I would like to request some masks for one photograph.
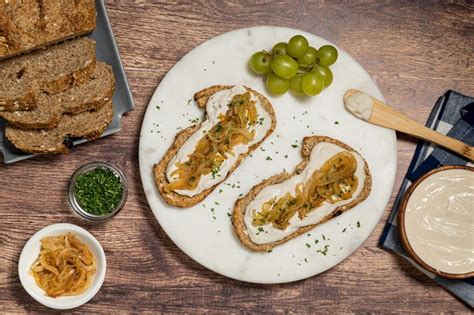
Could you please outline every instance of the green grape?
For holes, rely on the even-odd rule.
[[[317,72],[311,72],[304,74],[302,77],[302,88],[304,93],[309,96],[313,96],[318,94],[323,90],[324,86],[324,80],[322,76]]]
[[[289,85],[290,90],[296,94],[300,95],[304,95],[304,92],[302,88],[302,74],[297,74],[297,75],[293,77],[290,81],[290,87]]]
[[[286,55],[287,53],[287,43],[283,42],[278,42],[280,43],[275,44],[273,48],[272,47],[272,52],[275,56],[278,55]]]
[[[298,65],[296,61],[292,58],[287,55],[278,55],[273,58],[273,60],[271,63],[271,68],[274,73],[280,77],[284,79],[289,79],[296,75],[296,74],[298,70]]]
[[[321,47],[320,47],[318,51],[319,64],[323,66],[329,66],[335,63],[338,57],[338,52],[336,48],[334,46],[330,45],[325,45]]]
[[[271,59],[268,53],[267,53],[263,51],[260,51],[255,53],[251,56],[249,64],[251,69],[256,73],[259,74],[265,74],[271,71]]]
[[[295,35],[289,40],[287,49],[287,53],[291,56],[295,58],[298,58],[303,57],[309,47],[309,44],[307,40],[304,36],[300,35]]]
[[[323,78],[324,82],[324,86],[325,88],[329,86],[332,82],[333,80],[333,76],[332,72],[329,68],[329,67],[318,65],[316,65],[313,69],[312,71],[314,72],[318,72]]]
[[[266,81],[266,85],[269,90],[276,94],[283,94],[288,91],[289,87],[289,80],[281,78],[275,74],[271,72],[267,74]]]
[[[303,56],[297,59],[298,66],[307,67],[311,65],[316,61],[317,55],[317,50],[313,47],[309,47],[306,52]]]

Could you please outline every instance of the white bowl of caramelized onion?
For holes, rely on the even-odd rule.
[[[102,285],[105,277],[106,267],[106,261],[104,252],[98,241],[87,230],[72,224],[61,224],[51,225],[39,231],[31,237],[24,247],[19,260],[18,269],[20,281],[27,292],[37,301],[46,306],[56,309],[69,309],[77,307],[87,302],[94,297]]]

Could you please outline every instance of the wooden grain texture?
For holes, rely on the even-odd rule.
[[[309,31],[335,43],[357,59],[377,82],[389,104],[420,123],[424,123],[436,99],[448,89],[474,95],[474,7],[472,2],[386,1],[325,1],[319,2],[297,1],[148,1],[110,1],[106,5],[136,103],[136,110],[124,118],[122,133],[75,148],[72,154],[52,157],[38,157],[8,166],[0,165],[0,313],[48,312],[48,310],[29,297],[20,285],[16,269],[20,251],[29,237],[40,228],[56,222],[70,222],[88,228],[104,246],[108,262],[107,276],[103,287],[94,299],[74,312],[112,313],[135,312],[260,312],[264,313],[407,312],[431,312],[470,311],[464,305],[401,258],[379,248],[377,244],[394,198],[413,153],[416,142],[412,137],[400,135],[398,145],[399,159],[395,188],[389,205],[382,219],[370,237],[353,255],[326,273],[297,283],[267,286],[243,283],[225,278],[202,267],[183,254],[168,238],[155,220],[146,200],[140,181],[137,155],[140,127],[146,107],[156,86],[174,63],[195,46],[223,32],[255,25],[281,25]],[[77,166],[96,159],[112,162],[124,170],[130,185],[128,201],[123,211],[111,221],[101,225],[88,224],[72,216],[67,205],[65,192],[68,179]]]

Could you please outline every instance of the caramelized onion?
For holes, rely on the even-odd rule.
[[[52,297],[78,295],[86,291],[91,285],[93,276],[96,271],[96,263],[93,255],[87,246],[75,237],[73,233],[66,234],[52,237],[46,237],[41,240],[41,248],[39,256],[32,265],[30,269],[37,285],[45,291],[47,295]]]
[[[251,133],[247,127],[256,124],[258,116],[254,101],[251,100],[250,91],[243,94],[235,95],[230,102],[229,107],[226,113],[219,116],[220,121],[199,140],[195,148],[193,153],[189,154],[185,162],[176,162],[176,168],[171,174],[172,177],[178,178],[166,185],[166,190],[194,190],[197,186],[202,176],[210,173],[214,174],[218,171],[224,160],[227,160],[227,154],[234,155],[232,151],[234,146],[241,144],[246,144],[253,140],[255,135],[255,129]]]
[[[283,230],[288,226],[291,218],[297,213],[300,219],[305,218],[311,211],[320,206],[323,202],[334,203],[351,198],[357,189],[358,185],[358,180],[355,174],[357,167],[357,161],[352,153],[345,151],[336,154],[323,164],[321,168],[315,171],[306,183],[301,183],[297,184],[294,196],[289,193],[278,199],[274,198],[264,203],[261,210],[258,212],[254,210],[253,215],[253,225],[258,226],[272,223],[274,227]]]

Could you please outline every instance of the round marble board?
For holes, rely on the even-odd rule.
[[[338,61],[330,67],[334,75],[333,84],[316,97],[298,98],[290,93],[277,97],[268,92],[261,76],[254,75],[248,68],[248,60],[253,53],[260,50],[270,50],[275,43],[289,40],[294,34],[303,34],[316,49],[329,42],[312,34],[294,29],[264,26],[237,30],[220,35],[198,46],[182,58],[166,75],[156,90],[149,104],[142,126],[139,149],[140,172],[145,193],[151,208],[160,225],[177,246],[194,260],[217,273],[239,280],[258,283],[278,283],[294,281],[314,276],[336,265],[357,249],[375,228],[389,200],[394,182],[397,158],[395,133],[359,120],[346,111],[343,105],[343,93],[351,88],[359,89],[383,101],[383,96],[374,82],[359,64],[340,48]],[[310,135],[326,135],[339,139],[356,149],[368,162],[373,179],[372,191],[367,200],[341,215],[286,243],[264,253],[253,252],[242,245],[234,234],[230,218],[235,200],[261,181],[284,170],[291,171],[300,160],[300,149],[302,137]],[[203,119],[203,112],[194,104],[193,93],[215,84],[235,85],[240,84],[251,87],[267,96],[276,111],[277,127],[271,136],[243,162],[229,178],[218,186],[205,200],[191,208],[183,209],[170,206],[164,202],[155,185],[152,169],[171,145],[177,132]]]

